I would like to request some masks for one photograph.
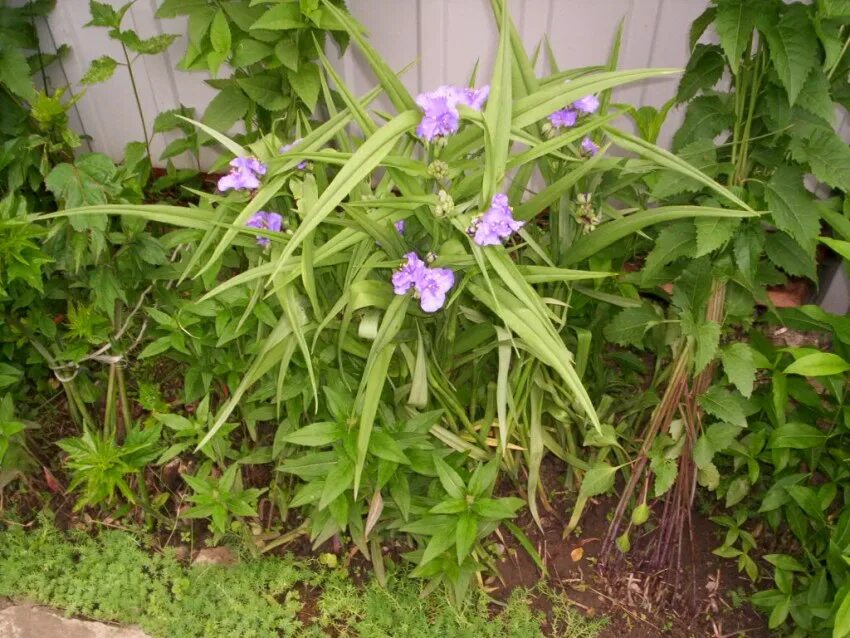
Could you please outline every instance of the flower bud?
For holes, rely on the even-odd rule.
[[[439,160],[433,160],[427,168],[429,177],[439,180],[443,180],[448,178],[448,165],[446,162]]]

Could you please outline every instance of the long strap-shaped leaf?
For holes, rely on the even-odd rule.
[[[599,73],[563,84],[543,87],[534,93],[517,101],[514,106],[513,125],[522,128],[530,125],[577,100],[587,95],[598,93],[610,88],[655,77],[680,73],[682,69],[662,68],[651,69],[629,70]]]
[[[754,211],[751,207],[728,189],[724,187],[703,173],[687,162],[673,154],[651,143],[610,126],[604,126],[603,128],[616,144],[625,150],[630,151],[700,182],[736,206],[747,211]]]
[[[565,258],[565,264],[574,264],[586,259],[621,239],[646,227],[663,222],[687,218],[710,217],[738,218],[759,216],[757,212],[750,210],[734,210],[703,206],[669,206],[637,212],[601,225],[592,233],[573,244]]]
[[[324,191],[313,209],[307,212],[304,219],[277,260],[273,274],[277,272],[294,252],[308,233],[314,229],[335,209],[357,184],[371,172],[391,150],[398,140],[418,123],[422,116],[419,112],[410,110],[399,114],[370,137],[366,141],[354,154],[351,159],[340,171]]]

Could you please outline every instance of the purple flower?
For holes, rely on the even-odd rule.
[[[464,88],[444,85],[431,92],[421,94],[417,96],[416,102],[423,112],[423,117],[417,129],[417,135],[429,142],[438,137],[443,137],[453,134],[458,130],[460,122],[460,115],[457,109],[458,103],[480,111],[489,94],[489,87],[485,86],[480,89]]]
[[[218,190],[222,192],[233,189],[240,189],[253,190],[259,187],[260,184],[259,177],[266,173],[266,166],[254,157],[237,157],[230,161],[230,172],[218,181]]]
[[[566,108],[553,112],[548,118],[551,125],[555,128],[569,128],[575,125],[578,117],[578,112],[572,109]]]
[[[489,85],[485,85],[479,89],[469,88],[460,88],[456,89],[457,102],[471,108],[480,111],[483,107],[489,95]]]
[[[492,197],[491,206],[480,218],[476,220],[470,230],[476,244],[483,246],[501,244],[503,240],[522,227],[525,223],[515,220],[512,215],[512,210],[509,205],[507,196],[503,194],[497,194]]]
[[[595,143],[588,137],[584,137],[581,143],[581,148],[584,153],[590,156],[594,156],[599,150],[599,146]]]
[[[403,235],[405,230],[405,220],[399,220],[394,223],[394,226],[398,233]]]
[[[280,232],[283,222],[282,217],[278,213],[262,211],[257,211],[246,223],[246,227],[275,232]],[[257,236],[256,240],[258,245],[265,247],[270,244],[270,238],[262,236]]]
[[[298,144],[302,141],[302,138],[298,138],[292,142],[281,147],[278,151],[283,154],[291,150]],[[296,166],[300,170],[305,170],[307,166],[307,160],[301,162]]]
[[[415,289],[419,297],[421,310],[431,313],[440,309],[445,303],[446,299],[446,295],[453,286],[455,281],[454,273],[450,269],[444,268],[425,268],[415,284]]]
[[[439,310],[445,303],[447,293],[454,286],[454,274],[450,269],[442,268],[429,268],[413,251],[404,255],[407,259],[406,264],[392,275],[392,283],[396,294],[400,295],[407,294],[412,287],[423,311],[431,313]]]
[[[411,287],[414,287],[424,274],[426,267],[423,261],[419,259],[415,252],[410,252],[405,255],[407,262],[404,266],[393,274],[392,279],[395,294],[401,295],[407,293]]]
[[[577,100],[573,103],[572,107],[582,113],[587,114],[591,114],[597,111],[600,105],[600,102],[598,97],[594,95],[589,95]]]

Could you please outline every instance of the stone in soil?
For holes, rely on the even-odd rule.
[[[67,618],[48,608],[27,604],[16,604],[0,610],[0,638],[148,638],[147,634],[138,629],[117,627],[103,623],[84,621]]]

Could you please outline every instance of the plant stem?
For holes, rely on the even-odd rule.
[[[123,371],[123,369],[120,364],[116,364],[116,377],[118,384],[118,390],[122,413],[122,423],[119,432],[122,438],[125,434],[128,427],[130,427],[131,421],[131,415],[127,396],[125,378]]]
[[[143,131],[145,145],[148,157],[152,163],[152,156],[150,148],[150,141],[143,111],[133,71],[132,66],[126,47],[122,41],[121,45],[133,91],[134,96]]]
[[[827,75],[827,79],[831,80],[840,63],[850,44],[850,37],[848,37],[844,44],[840,53],[838,57]]]

